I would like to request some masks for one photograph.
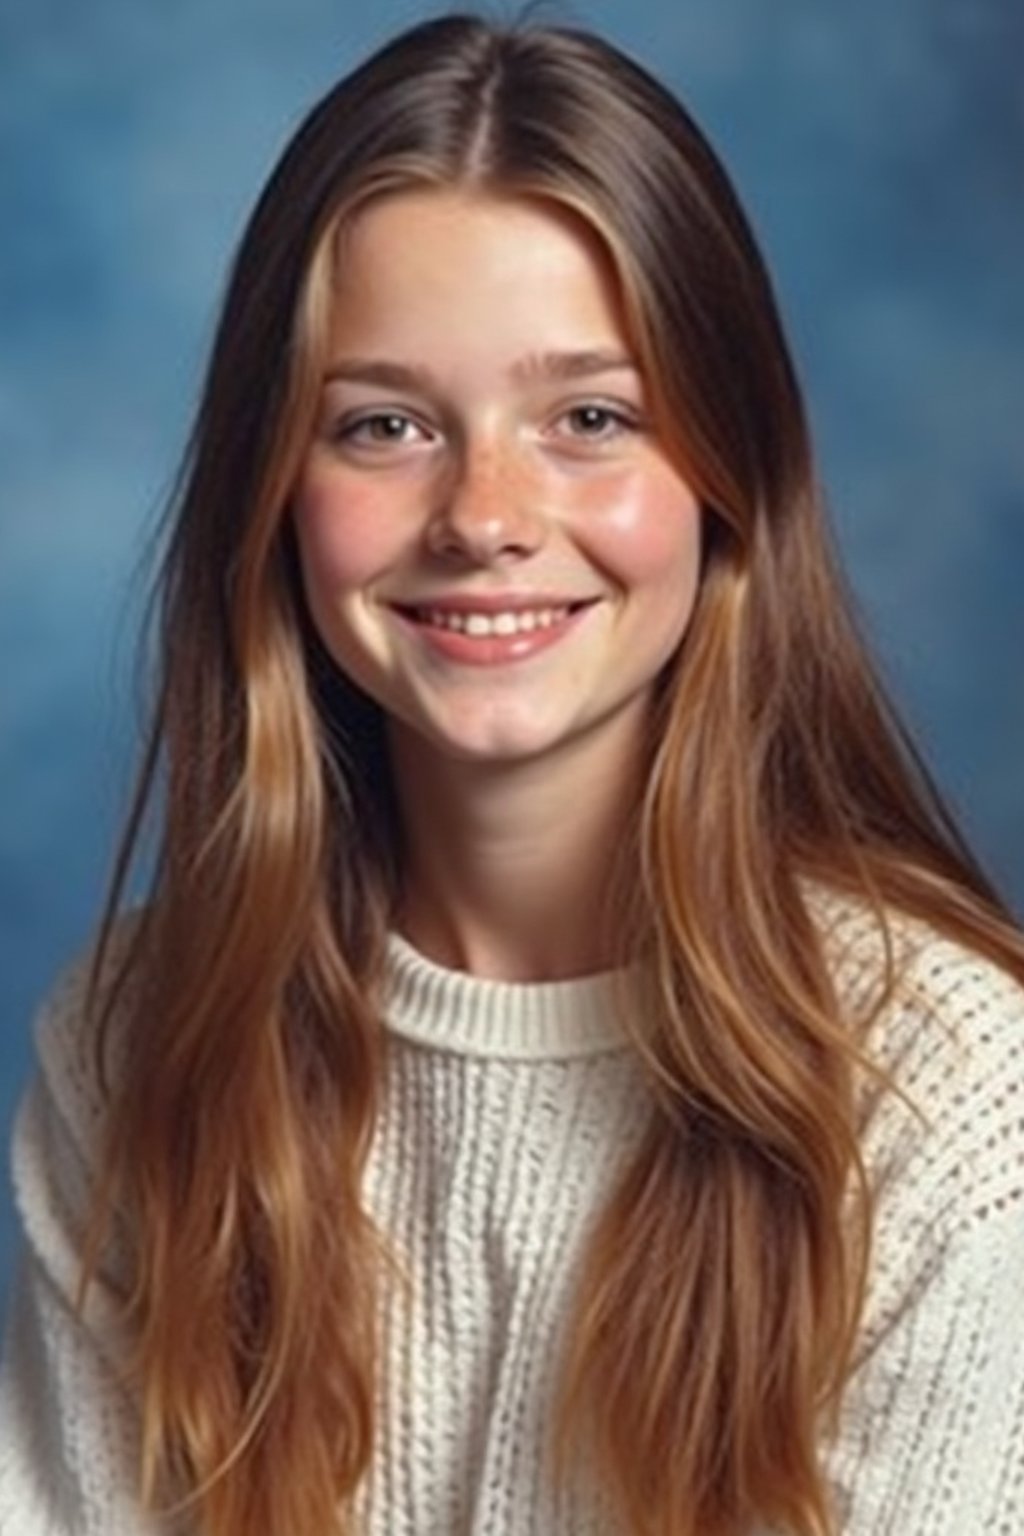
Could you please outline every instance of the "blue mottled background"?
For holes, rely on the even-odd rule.
[[[89,0],[6,0],[0,19],[0,740],[0,1130],[4,1135],[29,1061],[29,1013],[56,966],[85,941],[96,912],[137,735],[131,663],[145,544],[183,437],[229,251],[272,159],[313,98],[391,30],[428,14],[424,7],[381,0],[365,8],[312,0]],[[730,164],[772,263],[808,394],[840,543],[870,632],[894,690],[981,854],[1020,908],[1024,903],[1024,603],[1024,284],[1024,8],[1007,0],[773,0],[597,0],[547,9],[551,18],[595,25],[659,70],[693,107]],[[9,1202],[0,1202],[0,1291],[7,1280],[15,1238]]]

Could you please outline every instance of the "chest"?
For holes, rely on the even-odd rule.
[[[587,1235],[644,1128],[650,1102],[638,1069],[619,1052],[574,1061],[504,1062],[403,1047],[392,1066],[367,1173],[367,1203],[408,1276],[408,1289],[393,1292],[387,1311],[377,1405],[380,1430],[374,1471],[367,1490],[366,1523],[370,1535],[518,1536],[543,1530],[554,1536],[617,1536],[610,1513],[584,1475],[571,1490],[555,1488],[546,1458],[563,1351]]]

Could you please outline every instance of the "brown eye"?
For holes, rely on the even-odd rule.
[[[342,425],[337,436],[345,441],[378,445],[399,444],[407,442],[406,429],[416,426],[410,418],[399,412],[378,412]]]
[[[636,423],[625,411],[597,402],[587,402],[570,408],[563,416],[568,426],[570,436],[580,440],[601,442],[615,438],[625,431],[635,429]]]
[[[588,405],[575,408],[569,414],[569,418],[575,427],[586,435],[600,435],[612,419],[611,413],[601,407]]]

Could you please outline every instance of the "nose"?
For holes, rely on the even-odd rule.
[[[531,490],[530,477],[512,452],[492,445],[466,446],[439,490],[427,532],[428,545],[434,555],[480,565],[527,556],[538,548],[543,539],[543,520],[536,507],[536,489]]]

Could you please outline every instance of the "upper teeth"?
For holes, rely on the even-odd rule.
[[[567,617],[570,611],[568,604],[556,607],[490,613],[460,612],[428,608],[417,610],[417,617],[429,624],[465,633],[472,637],[507,636],[540,628],[547,628]]]

